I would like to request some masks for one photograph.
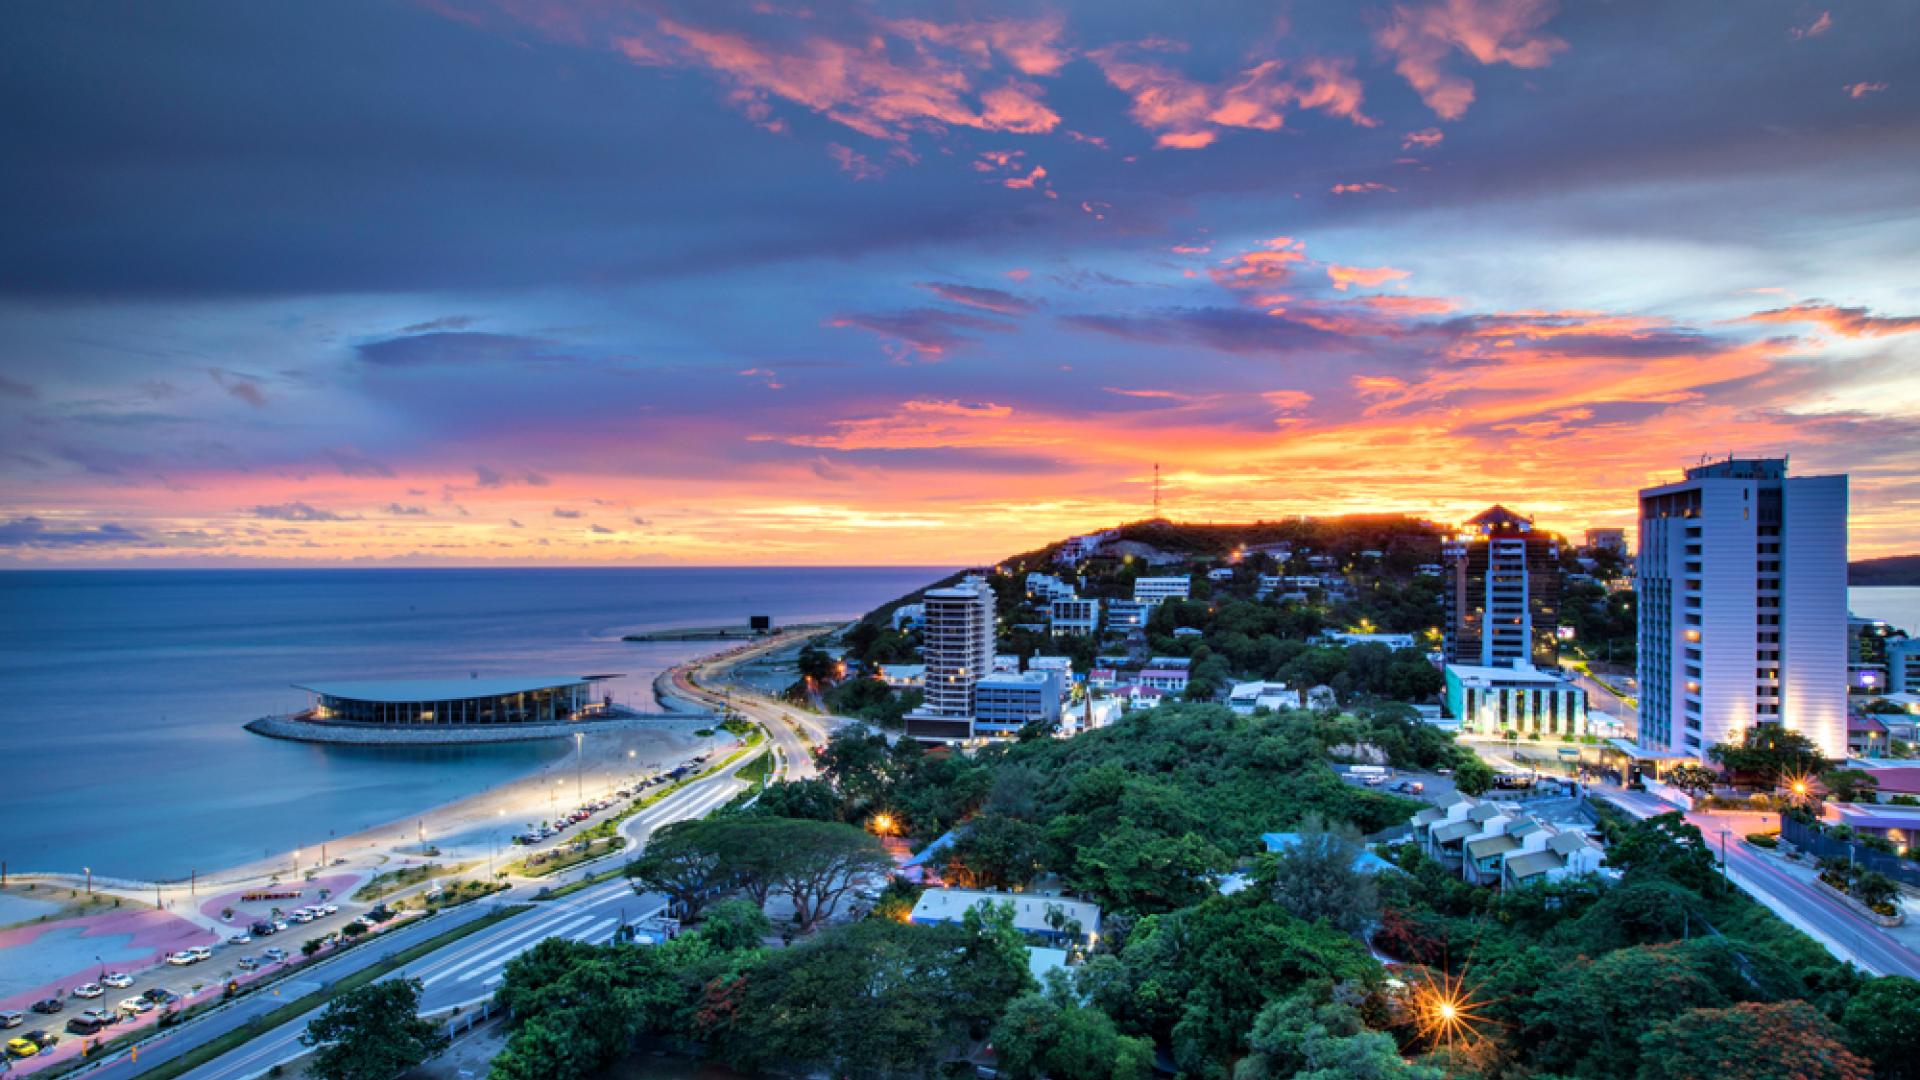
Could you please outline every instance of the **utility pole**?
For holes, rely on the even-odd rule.
[[[1153,516],[1156,520],[1161,517],[1162,505],[1162,491],[1160,465],[1156,462],[1154,466],[1153,495]]]

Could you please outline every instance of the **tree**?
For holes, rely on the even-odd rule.
[[[992,1041],[1000,1071],[1014,1080],[1034,1080],[1043,1076],[1056,1080],[1145,1080],[1152,1073],[1153,1045],[1149,1039],[1124,1036],[1110,1017],[1097,1009],[1084,1006],[1076,999],[1064,970],[1054,970],[1043,991],[1026,993],[1012,1000],[993,1030]]]
[[[1367,852],[1357,829],[1344,823],[1328,826],[1318,814],[1309,814],[1298,827],[1298,841],[1278,853],[1261,873],[1269,876],[1272,899],[1297,917],[1310,922],[1322,919],[1347,932],[1361,929],[1377,917],[1380,905],[1374,876],[1358,864]]]
[[[1746,1002],[1723,1008],[1694,1008],[1671,1019],[1653,1023],[1643,1034],[1639,1080],[1872,1080],[1870,1064],[1846,1048],[1833,1024],[1804,1001],[1773,1003]]]
[[[844,894],[868,876],[880,874],[892,868],[892,860],[876,838],[856,827],[843,824],[795,819],[772,819],[757,823],[764,831],[754,839],[771,858],[765,861],[776,890],[787,896],[795,908],[795,918],[803,932],[810,932]]]
[[[1835,768],[1822,773],[1819,780],[1836,802],[1849,803],[1858,801],[1863,797],[1870,796],[1877,791],[1877,780],[1865,770],[1849,768]]]
[[[418,1017],[422,983],[414,979],[387,979],[353,989],[333,1000],[322,1014],[309,1023],[302,1041],[318,1046],[309,1070],[322,1080],[392,1080],[443,1051],[450,1042],[440,1024]]]
[[[1749,777],[1763,786],[1777,787],[1786,776],[1815,776],[1835,764],[1822,756],[1817,746],[1803,734],[1776,724],[1757,724],[1747,730],[1740,744],[1720,743],[1709,748],[1709,757],[1734,773]]]
[[[1038,870],[1044,847],[1043,835],[1039,827],[1014,817],[995,813],[984,813],[972,818],[948,851],[949,862],[961,869],[961,879],[976,888],[1006,889],[1025,885]]]
[[[707,910],[700,924],[699,937],[719,951],[727,952],[756,948],[772,933],[771,923],[761,909],[749,901],[737,899],[728,899],[715,904]]]
[[[1494,769],[1477,757],[1464,755],[1456,766],[1453,778],[1456,789],[1463,794],[1471,796],[1480,796],[1492,787],[1495,777]]]
[[[1848,1002],[1841,1019],[1847,1041],[1853,1050],[1875,1062],[1875,1074],[1885,1080],[1912,1080],[1920,1075],[1920,1055],[1916,1055],[1915,1048],[1920,1045],[1920,982],[1897,975],[1869,980]]]
[[[1252,1053],[1240,1062],[1234,1073],[1235,1080],[1265,1080],[1284,1077],[1315,1080],[1441,1080],[1443,1072],[1431,1066],[1406,1062],[1390,1034],[1368,1030],[1354,1006],[1341,1002],[1317,1003],[1309,993],[1297,993],[1269,1004],[1257,1016],[1246,1040]]]
[[[642,854],[625,866],[624,873],[633,883],[636,891],[663,892],[678,905],[683,917],[690,919],[696,916],[724,880],[719,853],[715,841],[718,830],[726,827],[719,822],[702,819],[690,819],[665,825],[652,833]]]
[[[811,819],[827,821],[840,820],[840,801],[831,784],[816,778],[794,781],[777,781],[766,786],[753,805],[752,812],[761,816]]]
[[[492,1080],[580,1080],[597,1075],[629,1050],[641,1034],[677,1029],[699,984],[687,975],[705,955],[708,945],[693,935],[657,947],[595,946],[563,938],[546,938],[508,963],[496,1000],[513,1018],[513,1032],[491,1067]]]
[[[1666,782],[1672,786],[1695,796],[1708,795],[1719,782],[1719,774],[1702,766],[1690,764],[1684,764],[1671,769],[1666,775]]]
[[[1689,823],[1677,812],[1668,812],[1634,823],[1621,832],[1607,852],[1606,864],[1620,869],[1629,881],[1649,877],[1665,878],[1705,895],[1715,895],[1722,890],[1714,858],[1698,828]]]

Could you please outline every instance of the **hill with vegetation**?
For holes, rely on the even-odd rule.
[[[1906,555],[1854,561],[1849,564],[1849,583],[1853,586],[1884,587],[1920,587],[1920,554]]]

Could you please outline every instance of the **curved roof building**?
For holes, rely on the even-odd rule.
[[[319,722],[414,726],[534,724],[570,721],[594,703],[590,687],[598,676],[511,676],[463,679],[351,681],[294,684],[313,696],[307,719]]]

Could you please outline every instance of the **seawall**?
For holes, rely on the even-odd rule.
[[[693,721],[721,722],[718,715],[707,713],[636,713],[624,716],[571,722],[466,727],[456,726],[409,728],[308,721],[285,715],[260,717],[244,725],[248,731],[267,737],[322,744],[370,746],[415,746],[476,745],[567,738],[573,735],[620,730],[632,730]]]

